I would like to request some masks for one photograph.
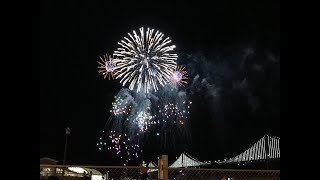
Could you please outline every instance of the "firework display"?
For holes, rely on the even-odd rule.
[[[124,164],[128,164],[132,160],[139,159],[147,142],[154,141],[159,151],[171,151],[175,150],[175,141],[187,146],[190,140],[190,107],[192,103],[188,99],[186,91],[180,88],[187,84],[187,73],[184,69],[184,66],[177,66],[177,61],[178,55],[173,52],[175,45],[168,45],[172,42],[168,37],[164,39],[164,35],[160,32],[147,28],[146,32],[144,28],[140,28],[140,32],[139,36],[134,30],[132,35],[128,32],[129,38],[126,37],[118,43],[120,46],[113,54],[114,58],[99,58],[102,60],[99,72],[106,73],[110,73],[112,77],[115,76],[124,87],[129,82],[129,88],[123,87],[114,98],[110,114],[97,145],[99,150],[107,150],[113,152],[121,158]]]

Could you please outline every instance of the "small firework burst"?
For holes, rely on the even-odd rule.
[[[188,79],[187,76],[188,76],[186,71],[183,69],[186,67],[182,66],[177,66],[177,68],[173,71],[170,79],[172,84],[174,85],[178,85],[177,84],[181,86],[185,86],[183,85],[188,83],[187,82],[186,80]]]
[[[191,106],[192,102],[189,103],[189,106],[187,102],[186,104],[186,101],[183,101],[183,103],[175,103],[177,104],[170,103],[164,104],[163,108],[160,109],[160,106],[158,106],[159,110],[159,114],[161,114],[164,120],[168,121],[171,119],[183,125],[185,120],[188,119],[190,106]]]
[[[139,112],[138,114],[137,112],[137,116],[134,120],[134,121],[137,125],[139,129],[140,132],[145,132],[151,124],[155,124],[151,121],[154,117],[155,116],[151,116],[149,113],[143,112]]]
[[[98,72],[103,74],[104,78],[104,79],[109,78],[109,81],[111,76],[113,80],[114,78],[115,73],[116,75],[115,71],[116,67],[116,63],[113,60],[113,58],[110,54],[108,57],[107,53],[105,56],[104,54],[102,58],[100,55],[100,62],[98,59],[97,63],[98,62],[100,66],[98,66]]]
[[[122,160],[123,162],[128,163],[132,158],[138,159],[139,157],[139,153],[142,152],[138,144],[137,144],[126,135],[128,134],[118,134],[114,131],[110,131],[110,133],[103,135],[105,136],[100,137],[99,141],[97,144],[99,150],[105,149],[112,152],[116,153]]]
[[[109,111],[112,112],[115,116],[124,114],[128,115],[131,110],[132,106],[125,100],[124,100],[120,97],[115,97],[115,101],[112,104],[112,110]]]

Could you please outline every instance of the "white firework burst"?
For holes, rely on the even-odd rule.
[[[144,31],[143,27],[138,30],[140,30],[140,36],[133,30],[133,36],[128,32],[129,38],[126,37],[118,43],[121,47],[118,47],[114,54],[114,55],[118,57],[114,60],[117,62],[117,67],[118,73],[116,78],[121,78],[120,82],[124,87],[127,82],[130,83],[129,88],[132,91],[135,87],[138,93],[142,89],[146,94],[152,90],[158,91],[158,84],[164,86],[170,79],[172,73],[171,69],[175,69],[178,56],[172,52],[176,46],[174,45],[169,45],[171,42],[170,38],[168,37],[164,39],[164,34],[158,31],[154,33],[154,29],[149,29],[148,27],[146,31]]]

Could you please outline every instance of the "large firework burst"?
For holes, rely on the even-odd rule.
[[[121,82],[124,87],[127,82],[130,83],[129,88],[131,91],[136,87],[138,93],[142,88],[146,94],[152,90],[158,91],[158,83],[163,86],[169,81],[171,74],[170,69],[175,69],[176,67],[177,54],[171,53],[176,46],[174,45],[168,45],[172,42],[169,37],[163,39],[165,35],[158,31],[154,33],[154,29],[149,29],[148,27],[146,31],[144,31],[143,26],[140,30],[140,36],[133,30],[133,36],[128,32],[129,38],[126,37],[118,43],[121,47],[119,47],[114,53],[115,56],[117,56],[117,68],[119,72],[115,78],[121,78],[120,84]]]

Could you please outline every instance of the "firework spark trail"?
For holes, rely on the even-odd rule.
[[[116,69],[120,72],[116,75],[116,79],[121,78],[120,82],[124,87],[127,82],[130,83],[129,88],[132,91],[135,87],[138,93],[142,88],[145,93],[148,93],[152,90],[158,91],[158,82],[162,87],[169,81],[171,74],[171,69],[176,69],[177,54],[170,53],[177,46],[168,44],[172,42],[169,37],[163,40],[164,34],[158,31],[153,35],[154,29],[147,28],[147,32],[144,32],[143,26],[140,30],[140,36],[133,30],[134,37],[128,32],[130,39],[126,37],[117,44],[121,46],[113,53],[118,58],[114,61],[118,64]]]
[[[156,116],[152,114],[152,103],[150,98],[146,97],[144,93],[135,93],[134,96],[136,98],[136,102],[137,106],[134,107],[130,114],[129,119],[129,125],[128,123],[129,128],[128,133],[133,136],[137,135],[142,135],[147,131],[149,130],[149,127],[153,125]]]
[[[102,137],[101,136],[97,145],[100,151],[101,150],[106,147],[107,150],[113,152],[117,155],[126,163],[127,163],[132,159],[138,159],[139,155],[142,151],[139,145],[127,136],[127,134],[118,134],[114,131],[110,131],[106,136]]]
[[[153,117],[148,113],[151,108],[151,102],[145,96],[145,94],[135,94],[128,89],[124,88],[119,91],[112,104],[112,110],[110,110],[111,115],[110,115],[105,127],[102,135],[99,140],[97,145],[101,151],[103,146],[107,146],[109,151],[113,151],[127,163],[133,157],[138,158],[142,150],[143,144],[139,143],[144,139],[144,134],[153,123],[151,120]]]
[[[157,125],[154,131],[157,135],[159,144],[159,150],[163,152],[168,151],[168,150],[174,152],[178,148],[183,148],[189,146],[191,143],[189,109],[192,103],[188,99],[186,92],[182,91],[176,85],[168,84],[162,88],[162,90],[155,93],[154,96],[159,97],[158,99],[153,102],[153,112],[157,115],[156,122],[157,120]],[[181,147],[176,147],[176,142],[180,142]]]
[[[113,103],[113,108],[110,112],[110,122],[108,122],[108,129],[104,129],[103,139],[99,141],[98,144],[101,151],[101,145],[108,146],[107,150],[112,151],[119,156],[123,158],[124,163],[128,163],[127,161],[133,160],[139,158],[145,143],[149,140],[158,142],[158,150],[163,151],[171,150],[174,151],[176,147],[175,143],[180,142],[183,146],[188,144],[189,132],[189,109],[191,105],[184,91],[179,91],[178,87],[170,84],[167,84],[162,90],[151,94],[133,92],[125,88],[121,89],[115,98]],[[156,134],[157,139],[150,139],[149,135]],[[123,112],[123,107],[131,107],[124,110],[126,112]],[[121,144],[117,143],[121,138]]]

